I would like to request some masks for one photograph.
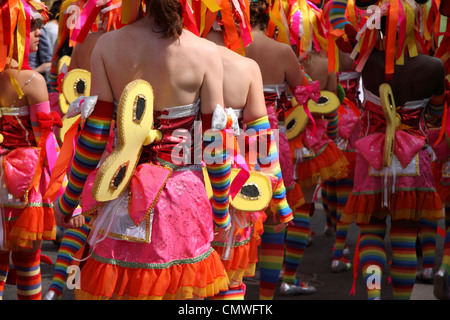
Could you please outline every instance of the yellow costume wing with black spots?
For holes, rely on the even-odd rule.
[[[307,114],[304,109],[302,105],[296,105],[290,110],[286,113],[285,123],[286,127],[286,136],[289,140],[293,140],[297,137],[303,132],[307,125],[309,119]],[[331,113],[335,111],[339,108],[340,103],[339,99],[335,93],[329,91],[323,90],[320,93],[321,95],[317,103],[311,99],[308,102],[308,108],[311,114],[315,114],[324,115]]]
[[[249,212],[255,212],[263,210],[268,206],[272,198],[272,191],[273,189],[271,180],[269,175],[255,171],[250,171],[250,176],[239,192],[237,194],[234,199],[230,199],[230,205],[237,210]],[[205,185],[209,199],[212,199],[212,188],[206,168],[204,166],[203,171]],[[240,171],[238,168],[231,168],[231,183]]]
[[[142,146],[161,139],[161,132],[157,130],[153,130],[153,105],[154,101],[153,90],[150,84],[143,80],[136,80],[129,83],[125,88],[121,96],[117,110],[117,144],[111,153],[100,167],[93,185],[92,194],[95,200],[100,202],[112,200],[118,197],[128,186],[135,169],[142,150]]]

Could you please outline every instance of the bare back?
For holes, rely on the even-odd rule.
[[[211,42],[196,36],[185,30],[177,41],[164,38],[163,34],[152,31],[155,26],[145,17],[128,26],[105,34],[99,38],[91,59],[92,81],[92,95],[99,94],[99,98],[106,101],[119,100],[123,90],[128,83],[137,79],[142,79],[147,81],[152,85],[154,93],[154,109],[159,110],[168,107],[192,104],[201,96],[202,101],[202,111],[205,103],[211,112],[217,103],[223,104],[222,87],[222,68],[217,46]],[[204,96],[201,95],[201,90],[213,94]],[[216,84],[211,80],[217,75]]]
[[[301,85],[303,77],[303,73],[294,51],[286,44],[278,42],[268,37],[262,31],[253,31],[253,41],[246,49],[246,56],[256,61],[261,70],[264,85],[274,85],[286,83],[291,89],[295,89],[296,86]]]
[[[85,70],[90,71],[90,60],[92,52],[98,39],[102,35],[107,31],[104,30],[100,30],[95,32],[89,33],[86,37],[85,41],[76,45],[71,56],[71,59],[69,69],[75,69],[77,68]]]
[[[305,72],[314,80],[320,81],[321,90],[326,90],[334,92],[336,91],[337,82],[336,81],[336,76],[334,72],[328,73],[328,58],[321,53],[315,52],[309,55],[307,59],[302,62]]]
[[[387,82],[391,85],[394,95],[395,103],[399,106],[405,104],[407,101],[420,100],[442,95],[445,90],[445,70],[443,64],[439,59],[425,55],[419,54],[418,56],[411,58],[405,56],[405,60],[404,65],[395,65],[394,75],[392,80]],[[362,73],[364,87],[375,95],[379,95],[379,86],[385,82],[385,64],[384,53],[375,49],[367,61]]]

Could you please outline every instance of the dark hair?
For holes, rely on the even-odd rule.
[[[58,0],[54,1],[49,11],[50,15],[50,19],[56,19],[56,15],[59,13],[61,4],[61,0]]]
[[[355,6],[362,9],[367,7],[371,5],[375,5],[378,1],[379,0],[355,0]]]
[[[155,23],[161,28],[158,30],[154,30],[155,32],[162,33],[168,38],[174,39],[178,39],[181,34],[183,30],[183,19],[182,8],[179,0],[145,0],[147,13],[151,15],[155,19]]]
[[[267,26],[269,21],[268,4],[266,0],[258,0],[256,1],[252,0],[250,3],[250,23],[252,27],[256,26],[263,30],[265,30]]]

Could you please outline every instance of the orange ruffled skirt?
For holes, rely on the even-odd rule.
[[[315,155],[313,157],[307,158],[300,162],[298,162],[296,167],[297,181],[300,187],[311,187],[331,178],[336,179],[341,179],[347,177],[349,162],[344,154],[333,142],[329,142]]]
[[[255,220],[252,220],[251,226],[244,229],[237,228],[234,233],[234,240],[231,244],[231,249],[227,260],[221,259],[227,273],[231,286],[239,285],[243,281],[243,277],[254,277],[259,254],[258,251],[261,241],[261,236],[263,232],[263,224],[267,217],[265,213],[261,211]],[[215,250],[223,258],[227,249],[226,243],[218,241],[213,241],[212,245]]]
[[[437,220],[443,217],[442,203],[438,193],[436,191],[428,155],[426,150],[422,150],[418,152],[419,165],[418,176],[396,176],[396,183],[394,193],[391,188],[385,189],[383,176],[373,176],[369,175],[369,164],[358,152],[356,161],[354,187],[341,217],[342,223],[351,223],[353,222],[365,224],[369,223],[371,218],[383,219],[390,215],[392,220],[408,220],[419,221],[420,219]]]
[[[94,255],[81,267],[81,289],[75,289],[75,299],[80,300],[105,300],[109,299],[120,300],[180,300],[213,296],[220,291],[227,290],[227,276],[223,271],[223,266],[218,253],[211,249],[203,255],[197,258],[195,262],[176,264],[166,268],[158,269],[153,269],[148,266],[132,265],[128,266],[104,260],[98,256]]]
[[[206,191],[201,170],[179,170],[173,172],[160,192],[158,200],[151,211],[151,215],[147,217],[136,227],[130,218],[130,203],[127,204],[128,194],[124,193],[117,199],[107,202],[95,213],[91,222],[91,232],[87,242],[90,248],[89,256],[80,265],[80,288],[75,291],[75,299],[86,300],[125,299],[154,300],[167,299],[180,300],[210,297],[228,289],[229,279],[219,255],[211,246],[214,232],[211,214],[211,207]],[[103,234],[105,229],[98,226],[104,217],[116,217],[108,231],[108,236],[97,242],[94,233]],[[82,192],[91,192],[88,187]],[[79,256],[85,250],[80,250]]]

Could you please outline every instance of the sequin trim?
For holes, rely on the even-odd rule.
[[[167,108],[164,109],[164,112],[167,112],[167,114],[161,114],[160,117],[162,119],[171,119],[187,117],[194,116],[199,112],[200,103],[200,99],[199,99],[194,103],[189,105],[179,106]]]
[[[197,263],[209,257],[214,250],[212,247],[208,251],[201,255],[194,258],[176,260],[165,263],[147,263],[127,262],[115,259],[107,258],[102,257],[94,253],[92,254],[92,258],[97,261],[101,263],[105,263],[115,265],[126,268],[151,269],[166,269],[177,265],[190,264]]]

